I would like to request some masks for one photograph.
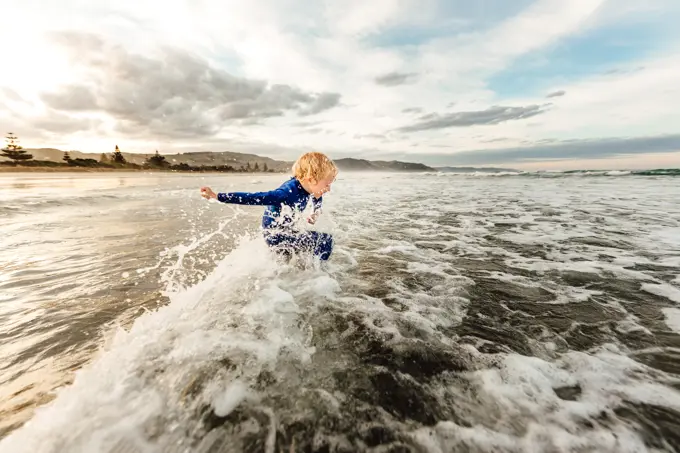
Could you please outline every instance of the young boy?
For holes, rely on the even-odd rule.
[[[301,252],[310,253],[324,261],[330,258],[333,247],[333,239],[331,235],[314,231],[301,231],[295,226],[311,197],[313,204],[313,214],[306,220],[313,225],[321,212],[322,196],[329,191],[338,173],[338,169],[328,157],[321,153],[311,152],[300,156],[293,166],[293,176],[274,191],[249,193],[245,192],[215,193],[208,187],[201,187],[201,195],[208,200],[212,198],[224,203],[266,206],[262,220],[265,242],[279,254],[289,257],[294,253]]]

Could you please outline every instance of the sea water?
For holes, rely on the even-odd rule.
[[[554,175],[341,174],[324,202],[324,213],[316,228],[335,235],[336,251],[327,266],[288,266],[271,257],[257,230],[261,208],[229,206],[200,199],[198,188],[208,184],[218,191],[274,189],[286,176],[182,175],[0,176],[3,233],[0,244],[1,373],[5,437],[0,442],[1,452],[193,452],[242,451],[623,452],[676,451],[680,446],[680,309],[680,185],[674,176],[602,172]]]

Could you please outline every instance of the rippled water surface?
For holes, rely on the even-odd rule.
[[[198,187],[206,184],[220,191],[276,188],[285,175],[96,174],[85,175],[0,175],[0,188],[0,448],[2,452],[227,452],[235,451],[514,452],[619,452],[678,451],[680,444],[680,186],[677,177],[616,175],[558,177],[364,174],[342,174],[325,200],[325,212],[316,228],[335,234],[337,248],[328,266],[303,268],[276,263],[256,233],[262,208],[230,206],[200,199]]]

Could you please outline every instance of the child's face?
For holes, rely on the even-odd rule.
[[[327,176],[320,180],[311,179],[309,182],[309,188],[311,192],[315,197],[319,197],[331,190],[331,185],[334,181],[336,177],[335,173]]]

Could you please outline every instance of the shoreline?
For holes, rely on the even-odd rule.
[[[48,173],[63,173],[72,172],[85,173],[108,172],[137,172],[170,173],[193,174],[203,174],[207,173],[216,174],[238,174],[242,175],[247,174],[255,175],[276,174],[280,174],[284,172],[227,172],[207,170],[195,171],[169,170],[145,168],[147,169],[123,168],[103,168],[81,167],[46,167],[24,167],[4,166],[0,165],[0,173],[37,173],[41,172]]]
[[[248,172],[234,171],[199,170],[195,171],[172,169],[150,168],[124,168],[65,166],[12,166],[0,165],[0,174],[27,173],[101,173],[124,172],[183,174],[213,174],[236,175],[265,175],[286,174],[290,171],[252,171]],[[628,172],[633,175],[646,176],[680,176],[680,168],[658,168],[660,169],[634,170],[571,170],[555,172],[548,171],[518,172],[529,175],[536,174],[550,174],[576,177],[582,174],[605,172]],[[463,172],[459,173],[448,171],[389,170],[342,169],[343,173],[391,173],[410,174],[433,173],[442,174],[473,175],[479,172]],[[491,176],[500,174],[495,172],[480,172]]]
[[[79,173],[118,172],[133,172],[181,174],[213,174],[236,175],[265,175],[288,174],[291,170],[270,172],[256,171],[245,172],[235,171],[226,171],[204,170],[193,171],[183,170],[170,170],[155,168],[121,168],[99,167],[59,166],[6,166],[0,165],[0,174],[5,173]],[[409,170],[376,170],[354,169],[346,169],[340,171],[351,173],[393,173],[408,174],[433,173],[429,171]]]

